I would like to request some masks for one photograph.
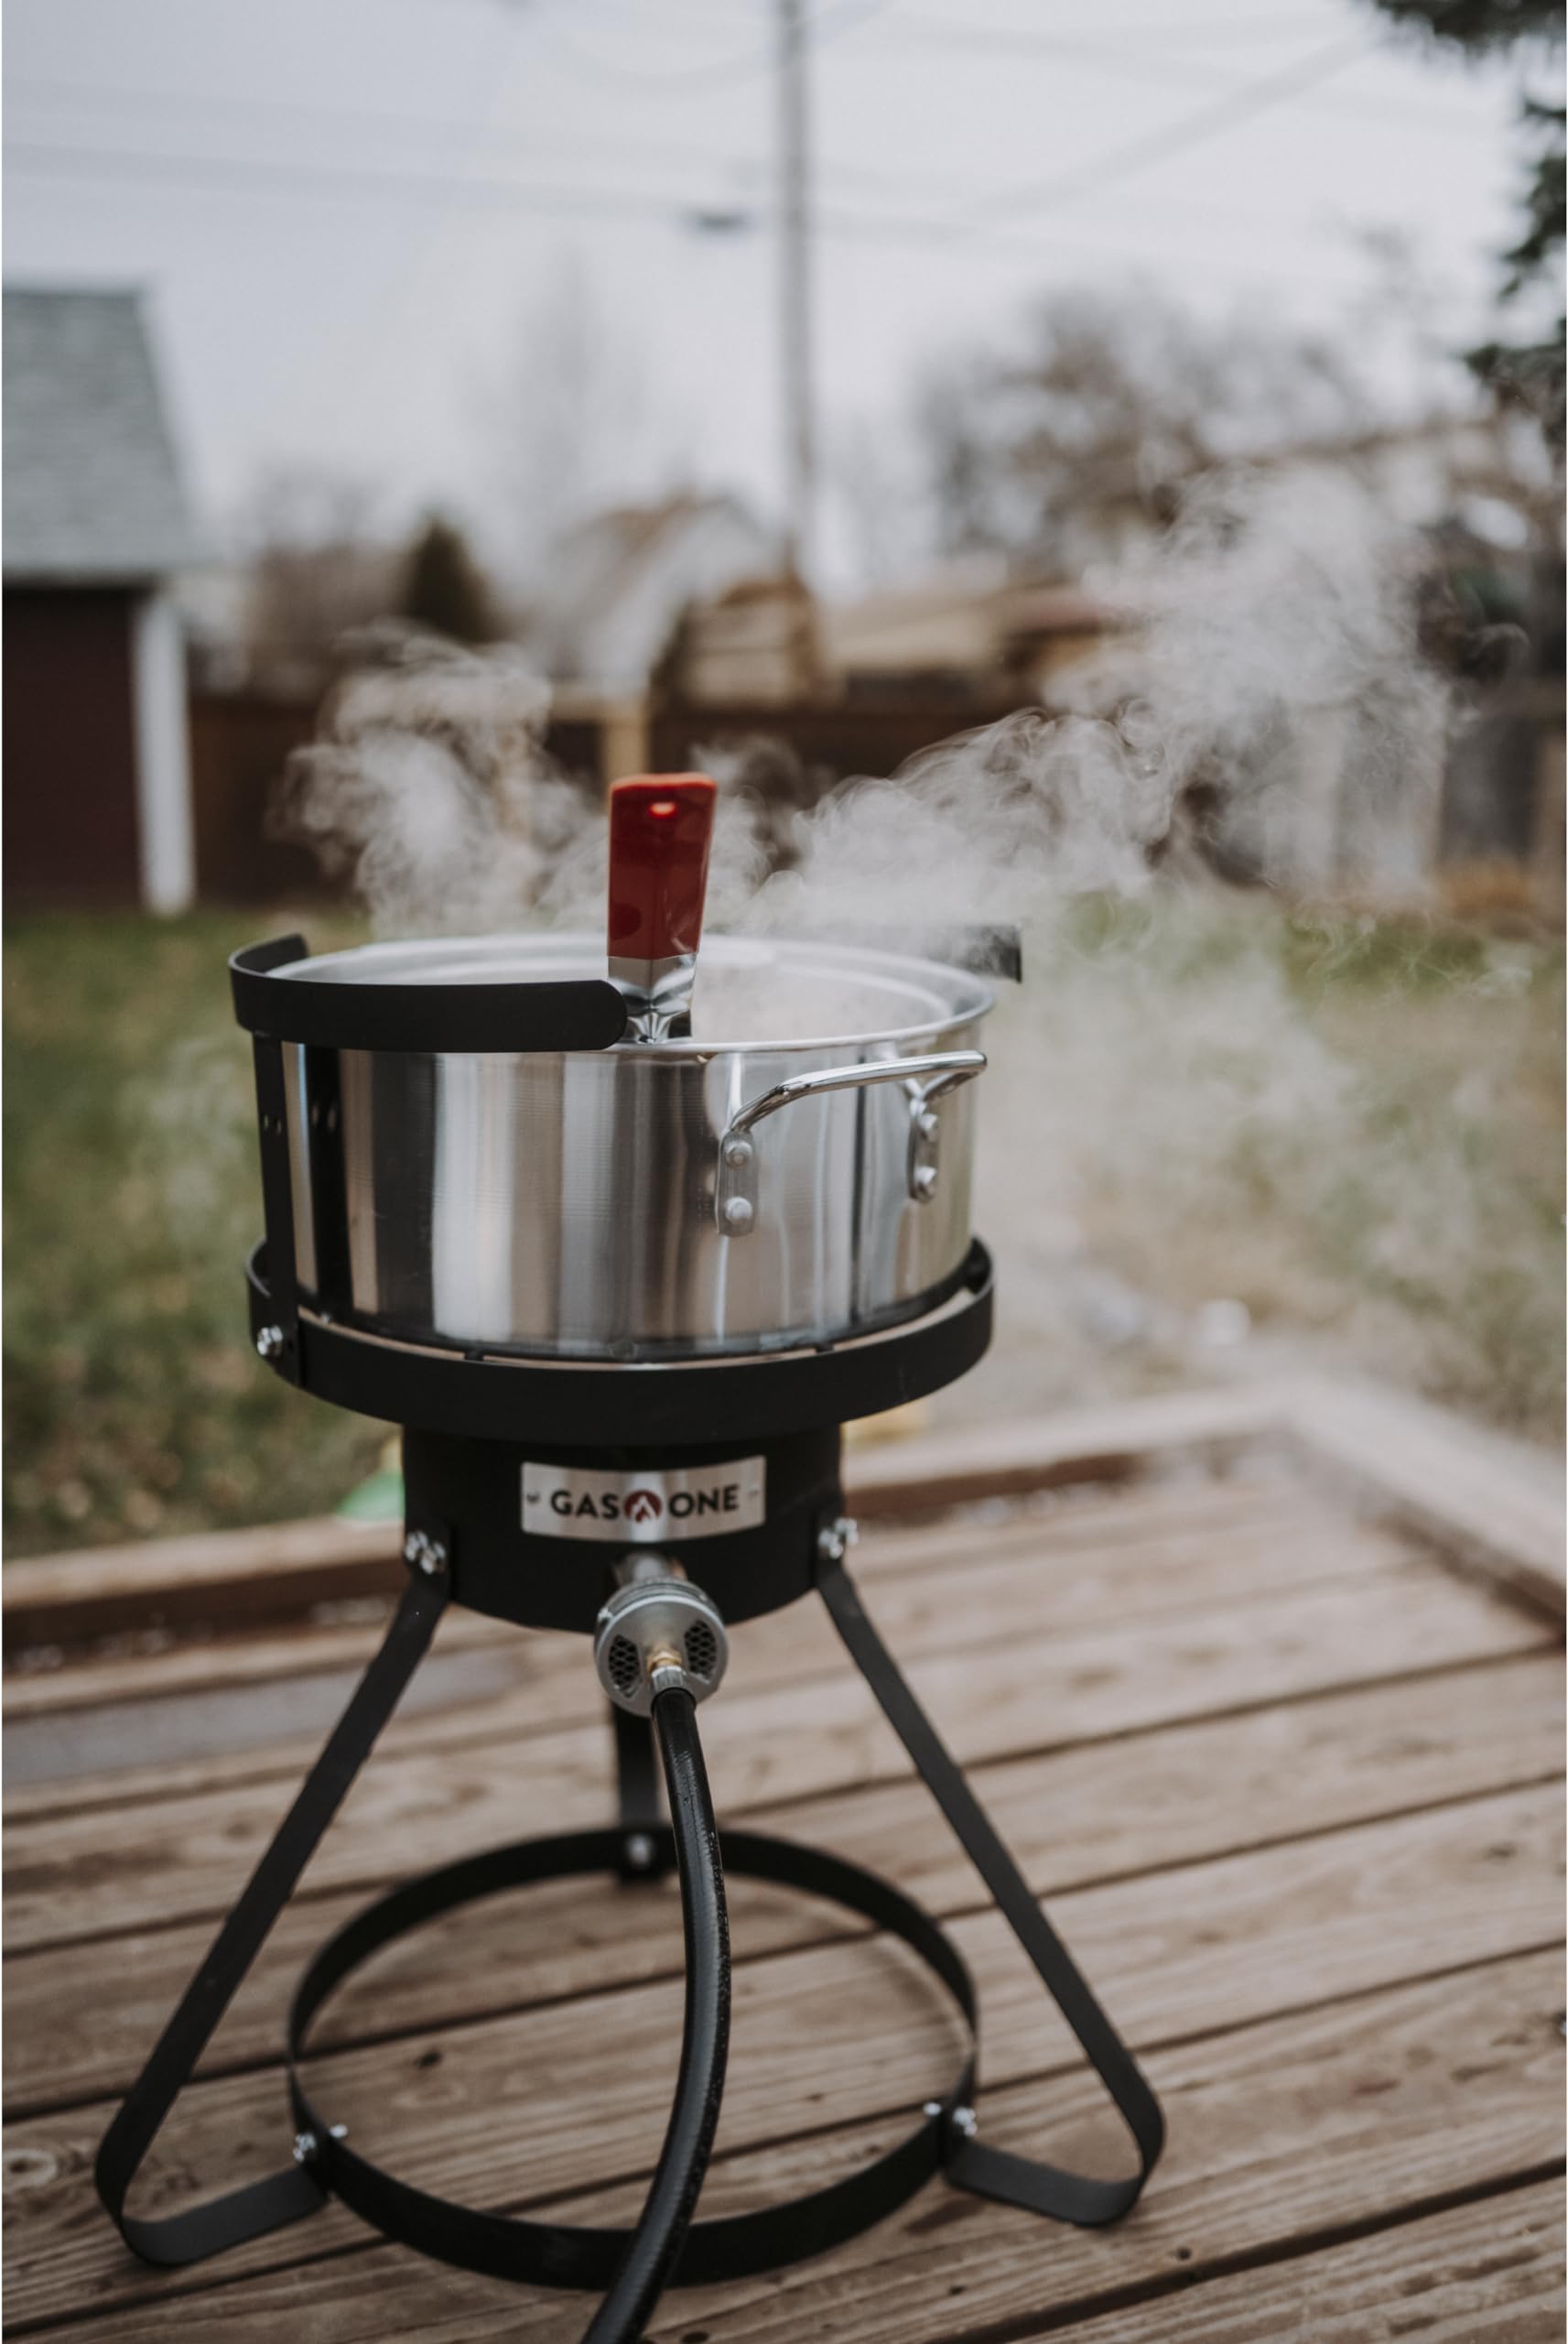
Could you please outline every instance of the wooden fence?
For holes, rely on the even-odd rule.
[[[881,701],[816,700],[790,704],[660,704],[651,711],[648,726],[649,768],[668,772],[700,765],[703,756],[760,742],[781,744],[793,753],[810,797],[845,777],[890,775],[920,750],[1003,711],[961,699],[926,695]]]
[[[602,722],[578,708],[548,727],[545,746],[567,771],[606,782],[621,769],[628,753],[651,770],[685,770],[702,755],[765,740],[789,749],[799,769],[800,790],[808,799],[847,775],[889,773],[924,746],[978,719],[962,702],[920,699],[882,705],[821,702],[695,707],[669,701],[652,707],[642,725],[628,727],[624,709],[608,711]],[[267,804],[290,754],[314,736],[319,703],[309,699],[198,689],[189,698],[189,728],[198,892],[202,902],[247,904],[317,898],[335,892],[308,851],[267,836]]]
[[[644,707],[573,702],[547,730],[546,746],[566,770],[602,784],[629,770],[687,770],[720,754],[768,744],[788,757],[754,767],[762,786],[789,804],[810,804],[836,782],[853,776],[892,774],[921,749],[1000,712],[964,699],[925,694],[894,700],[700,704],[657,697]],[[334,892],[308,852],[266,836],[268,798],[290,752],[314,737],[318,703],[308,699],[199,690],[190,696],[190,743],[199,898],[205,902],[258,903],[324,896]],[[1562,764],[1559,701],[1547,705],[1538,686],[1530,699],[1501,702],[1492,718],[1460,736],[1444,787],[1443,861],[1503,858],[1531,873],[1542,912],[1561,913]]]
[[[251,693],[197,691],[190,695],[189,709],[191,784],[198,895],[202,902],[246,904],[309,898],[329,892],[314,856],[306,850],[267,836],[266,813],[270,794],[292,751],[312,739],[317,702]]]

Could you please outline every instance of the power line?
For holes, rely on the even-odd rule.
[[[472,175],[439,176],[427,172],[317,164],[287,165],[232,158],[45,144],[12,138],[5,143],[6,166],[53,173],[62,168],[89,175],[287,194],[326,191],[376,200],[422,201],[432,193],[496,201],[501,206],[564,216],[647,217],[665,206],[672,220],[679,222],[693,206],[676,201],[666,190],[654,192],[535,187]]]
[[[24,139],[10,142],[9,156],[23,168],[49,170],[75,163],[88,171],[149,179],[176,179],[216,187],[276,189],[281,180],[293,191],[332,190],[353,196],[389,192],[401,200],[433,195],[561,216],[647,219],[663,210],[667,218],[691,224],[713,211],[712,195],[684,201],[665,191],[544,188],[469,172],[458,177],[321,164],[287,167],[242,159],[155,155],[135,150],[49,146]],[[822,222],[828,233],[872,241],[972,239],[979,224],[995,217],[1035,213],[1076,199],[1195,146],[1298,93],[1377,45],[1359,41],[1334,45],[1234,90],[1110,154],[1047,182],[979,196],[945,218],[841,212]],[[813,24],[865,20],[865,0],[841,0],[840,6],[819,11]]]
[[[472,151],[517,156],[521,146],[536,150],[543,143],[533,129],[476,131],[470,123],[455,115],[434,115],[360,106],[321,105],[301,101],[156,91],[138,85],[110,86],[49,81],[31,81],[7,77],[6,99],[103,110],[136,121],[149,112],[206,122],[215,114],[281,124],[292,123],[331,130],[354,126],[396,137],[411,135],[441,142],[462,136]],[[690,140],[576,136],[557,146],[575,154],[595,151],[690,168],[694,157]],[[714,156],[708,158],[726,168],[754,168],[755,157]]]
[[[342,334],[328,336],[315,365],[306,370],[308,378],[319,385],[324,374],[335,382],[341,365],[338,353],[351,348],[373,352],[388,322],[397,317],[441,244],[454,205],[452,194],[444,190],[436,197],[427,220],[413,233],[391,277]],[[481,46],[477,73],[470,72],[470,99],[479,117],[454,124],[440,142],[445,151],[441,159],[466,179],[471,175],[470,154],[476,134],[502,105],[511,84],[515,61],[513,56],[519,19],[502,11],[492,22],[491,41]]]
[[[1180,86],[1214,91],[1218,97],[1248,86],[1216,75],[1200,64],[1194,69],[1178,57],[1158,53],[1166,30],[1163,25],[1130,28],[1134,38],[1143,31],[1154,36],[1138,55],[1129,55],[1120,44],[1094,37],[978,24],[955,24],[933,17],[905,16],[892,31],[898,42],[986,54],[1058,59],[1109,80],[1160,87]],[[1468,120],[1465,109],[1408,98],[1360,97],[1351,92],[1303,92],[1305,103],[1348,117],[1383,122],[1397,120],[1450,134]]]
[[[555,43],[556,52],[580,74],[630,86],[661,89],[669,92],[719,87],[753,79],[773,70],[775,52],[772,43],[730,60],[669,71],[627,66],[621,62],[586,55],[557,34]],[[822,48],[829,38],[837,39],[879,15],[889,0],[832,0],[802,26],[803,39],[813,48]]]
[[[5,146],[7,167],[55,178],[67,175],[286,198],[423,201],[430,194],[501,212],[685,228],[713,206],[711,194],[678,195],[669,190],[609,190],[536,185],[491,177],[325,166],[61,145],[12,138]],[[930,247],[958,243],[949,219],[824,207],[817,214],[817,233],[835,241]],[[1031,259],[1055,249],[1121,263],[1150,252],[1150,239],[1141,233],[1132,244],[1081,235],[1044,239],[1028,231],[979,227],[961,231],[964,249]],[[1250,276],[1254,268],[1184,238],[1184,250],[1204,252],[1209,266]]]
[[[466,154],[518,161],[603,154],[618,161],[689,175],[695,159],[691,141],[626,137],[542,139],[534,128],[476,130],[458,117],[203,93],[157,92],[135,85],[117,87],[39,81],[27,82],[12,77],[7,85],[10,114],[40,100],[47,109],[62,101],[67,110],[101,109],[135,126],[149,113],[211,125],[214,116],[285,126],[295,124],[330,133],[357,125],[395,140],[426,139],[447,150],[435,159],[449,162],[451,140],[462,138]],[[816,175],[822,184],[855,191],[872,201],[881,193],[957,203],[984,192],[969,177],[827,160],[818,163]],[[762,168],[757,155],[704,151],[700,158],[729,187],[759,182]],[[302,167],[274,158],[222,157],[224,165],[243,159],[249,168],[290,171]],[[703,210],[737,210],[735,198],[708,190],[698,201]],[[1223,207],[1178,203],[1174,208],[1192,216],[1217,214]],[[98,151],[75,139],[66,146],[51,141],[51,151],[89,154]],[[45,128],[32,140],[23,127],[15,133],[17,152],[49,136]],[[379,159],[373,156],[331,162],[334,172]],[[397,146],[400,175],[410,168],[407,146]],[[1276,223],[1274,233],[1300,236],[1302,226]],[[205,157],[181,155],[172,158],[183,165],[207,161]]]
[[[956,226],[1005,213],[1035,212],[1080,197],[1198,145],[1279,104],[1367,53],[1375,44],[1360,38],[1318,49],[1289,67],[1257,79],[1087,164],[1044,181],[1015,187],[978,200],[957,215]]]
[[[1244,15],[1183,22],[1160,15],[1133,19],[1107,16],[1084,27],[1059,25],[1044,33],[1028,27],[969,26],[920,15],[901,16],[899,30],[943,32],[968,40],[972,33],[979,47],[1043,47],[1063,43],[1110,50],[1128,38],[1181,44],[1195,41],[1223,47],[1238,41],[1247,44],[1295,38],[1322,28],[1322,12],[1282,17],[1260,17],[1256,8]]]
[[[332,128],[355,125],[393,136],[406,133],[440,141],[464,136],[473,152],[515,155],[519,141],[505,132],[477,134],[456,117],[222,94],[154,91],[139,85],[104,86],[44,79],[32,81],[10,78],[7,96],[114,110],[134,117],[146,110],[208,120],[213,114]],[[1174,79],[1208,87],[1212,77],[1181,72],[1162,63],[1143,65],[1052,35],[983,27],[945,27],[938,18],[903,18],[896,28],[900,36],[927,37],[940,46],[1003,49],[1021,54],[1082,56],[1091,69],[1115,79],[1167,84]],[[927,172],[914,173],[841,162],[822,167],[825,179],[873,190],[969,194],[963,182]],[[1302,92],[1304,102],[1380,121],[1402,117],[1450,129],[1462,117],[1453,109],[1434,109],[1396,101]],[[620,137],[599,139],[576,137],[568,143],[571,154],[597,151],[687,170],[693,160],[689,141]],[[706,158],[718,172],[755,179],[759,168],[755,156],[712,154]],[[523,135],[531,152],[539,150],[541,143],[533,129]],[[1221,97],[1242,94],[1230,83],[1222,87]]]

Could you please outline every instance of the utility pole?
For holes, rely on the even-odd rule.
[[[781,386],[785,448],[785,527],[784,548],[786,567],[809,581],[812,568],[816,456],[813,411],[807,133],[806,35],[802,0],[778,0],[778,82]]]

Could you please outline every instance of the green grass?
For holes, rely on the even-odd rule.
[[[1544,1439],[1557,1438],[1562,1411],[1562,951],[1552,942],[1352,915],[1286,915],[1263,897],[1161,893],[1132,906],[1082,905],[1033,947],[1030,985],[999,1015],[981,1118],[984,1145],[978,1216],[1002,1259],[1001,1341],[955,1405],[1016,1412],[1206,1373],[1186,1335],[1206,1300],[1239,1299],[1255,1329],[1246,1355],[1346,1361]],[[241,1267],[262,1222],[248,1043],[231,1020],[223,961],[236,944],[297,920],[204,913],[175,920],[49,917],[13,921],[6,936],[6,1525],[11,1552],[274,1519],[330,1508],[378,1461],[386,1431],[290,1392],[252,1357]],[[1142,1331],[1106,1333],[1080,1306],[1086,1264],[1150,1306]],[[348,925],[310,915],[312,941],[345,941]]]
[[[1563,1395],[1563,950],[1555,940],[1344,911],[1287,912],[1264,896],[1171,890],[1130,905],[1079,906],[1037,942],[1029,989],[998,1019],[980,1212],[1020,1292],[1028,1280],[1027,1327],[1007,1326],[1011,1391],[1038,1406],[1218,1371],[1344,1364],[1401,1384],[1540,1440],[1561,1438]],[[1221,1299],[1245,1305],[1253,1333],[1241,1356],[1203,1360],[1202,1306]],[[1126,1334],[1083,1334],[1085,1262],[1132,1303]]]
[[[297,922],[206,913],[163,922],[131,917],[42,917],[7,923],[5,951],[6,1391],[5,1517],[10,1552],[285,1517],[329,1506],[375,1462],[385,1432],[287,1391],[254,1356],[248,1340],[242,1263],[262,1225],[249,1045],[230,1015],[224,959],[240,943]],[[311,916],[311,940],[341,940],[321,917]]]

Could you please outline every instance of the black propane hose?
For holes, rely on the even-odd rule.
[[[708,2165],[719,2111],[727,2060],[731,1985],[727,1907],[716,1827],[691,1694],[679,1685],[655,1693],[651,1715],[665,1779],[681,1895],[686,1967],[684,2032],[676,2095],[661,2153],[636,2229],[616,2276],[585,2335],[584,2344],[630,2344],[642,2334],[683,2245]]]

